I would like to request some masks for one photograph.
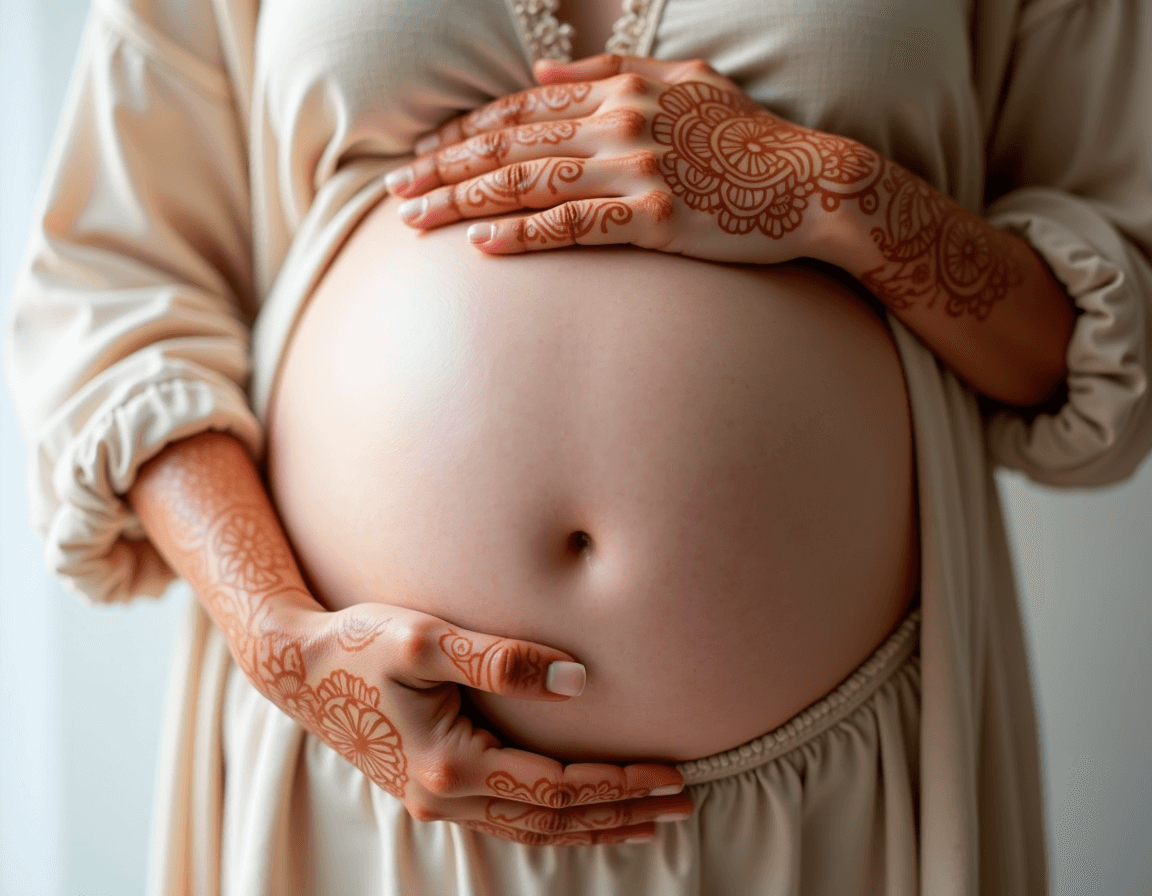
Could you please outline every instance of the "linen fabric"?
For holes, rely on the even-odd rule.
[[[402,805],[317,738],[285,738],[281,730],[289,720],[251,687],[222,647],[213,651],[227,669],[222,719],[225,763],[229,779],[242,782],[226,791],[224,810],[224,894],[272,893],[282,896],[357,893],[403,896],[508,896],[512,894],[656,896],[791,896],[842,896],[859,893],[911,896],[919,892],[917,834],[920,696],[919,609],[915,607],[879,648],[836,689],[774,731],[736,749],[679,765],[695,808],[688,820],[659,824],[653,843],[570,847],[534,847],[491,837],[449,822],[414,822]],[[278,793],[286,835],[264,840],[266,826],[247,827],[252,816],[266,812],[261,800],[284,785],[276,765],[265,762],[287,742],[299,770],[287,790]],[[214,628],[210,638],[224,644]]]
[[[229,430],[261,457],[262,423],[284,345],[313,286],[358,220],[384,195],[383,175],[410,158],[413,140],[456,113],[532,85],[531,59],[568,52],[551,0],[95,0],[17,283],[6,343],[9,381],[33,452],[29,485],[49,564],[68,585],[94,601],[160,594],[173,578],[123,499],[140,465],[174,440],[208,429]],[[706,58],[759,103],[793,122],[861,140],[1034,246],[1077,307],[1064,401],[1046,412],[1028,413],[984,404],[895,319],[890,320],[907,381],[914,425],[922,559],[919,883],[924,893],[1040,893],[1046,890],[1040,778],[1027,660],[992,468],[1000,463],[1063,487],[1109,484],[1131,476],[1152,445],[1152,405],[1147,386],[1152,328],[1152,17],[1140,0],[865,0],[831,6],[820,0],[629,0],[609,45],[615,50],[666,59]],[[221,716],[226,672],[202,611],[194,609],[169,717],[154,892],[217,892],[224,842]],[[298,760],[307,736],[283,717],[276,749],[261,758],[274,786],[248,794],[246,823],[270,844],[284,834],[285,796],[308,771]],[[265,881],[285,871],[268,863]]]

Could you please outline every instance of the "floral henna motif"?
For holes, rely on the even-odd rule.
[[[534,648],[523,650],[508,647],[508,642],[497,640],[481,651],[477,651],[472,640],[451,630],[439,639],[440,648],[463,673],[472,687],[491,691],[498,686],[514,688],[536,687],[543,680],[546,670],[546,663]]]
[[[547,778],[539,778],[532,786],[519,781],[506,772],[500,771],[490,775],[485,781],[489,788],[500,797],[554,808],[561,808],[588,803],[619,801],[625,797],[624,789],[608,781],[580,784],[555,783]]]
[[[942,294],[945,298],[945,312],[954,317],[969,313],[984,321],[995,303],[1005,298],[1010,290],[1024,282],[1016,260],[994,241],[992,227],[961,207],[956,206],[922,180],[891,163],[881,183],[890,197],[883,227],[874,227],[870,235],[888,263],[861,274],[861,283],[895,310],[906,309],[925,299],[930,308]]]
[[[652,136],[658,143],[671,147],[663,156],[664,181],[689,207],[717,215],[720,228],[735,236],[757,230],[772,238],[780,238],[799,227],[811,198],[816,195],[825,209],[833,212],[845,199],[858,199],[865,210],[877,208],[876,183],[880,170],[879,156],[862,145],[846,139],[797,127],[770,115],[743,96],[699,81],[676,84],[660,97],[661,110],[652,120]]]
[[[620,833],[609,831],[597,831],[575,832],[554,835],[517,828],[510,825],[491,822],[469,821],[461,824],[474,831],[528,845],[570,845],[625,842],[632,835],[628,833]]]
[[[280,583],[283,574],[291,568],[291,558],[284,546],[266,530],[268,523],[265,515],[253,508],[239,507],[225,517],[213,535],[212,544],[219,581],[246,591],[265,590]]]
[[[378,688],[368,686],[364,680],[343,670],[336,670],[319,684],[315,691],[318,702],[317,715],[318,726],[334,749],[362,770],[374,781],[397,798],[402,798],[408,777],[406,773],[407,760],[403,752],[400,734],[378,707],[380,693]]]

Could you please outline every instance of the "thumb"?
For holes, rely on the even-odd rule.
[[[451,681],[496,694],[520,699],[555,700],[578,696],[583,690],[586,679],[586,669],[568,654],[530,642],[445,627],[437,636],[433,664],[440,681]]]

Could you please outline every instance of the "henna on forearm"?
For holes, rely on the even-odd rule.
[[[323,611],[312,598],[293,559],[286,539],[246,449],[231,437],[215,432],[176,442],[142,468],[128,497],[154,543],[173,567],[187,579],[226,638],[236,662],[255,687],[311,731],[320,736],[379,785],[400,798],[408,779],[401,735],[380,708],[380,690],[345,668],[337,667],[322,676],[310,675],[304,656],[332,647],[295,636],[274,621],[272,612],[278,605]],[[372,644],[387,623],[344,617],[327,628],[321,641],[332,641],[345,653],[357,653]]]

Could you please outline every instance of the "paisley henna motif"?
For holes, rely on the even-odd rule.
[[[489,788],[500,797],[555,808],[560,808],[587,803],[616,801],[626,798],[623,788],[608,781],[579,784],[557,783],[545,778],[538,779],[531,786],[519,781],[505,771],[490,774],[486,781]]]
[[[943,296],[945,312],[955,317],[968,313],[984,321],[994,305],[1023,281],[1023,276],[1007,249],[994,240],[992,226],[949,200],[922,180],[890,162],[881,183],[889,199],[882,227],[872,228],[871,237],[888,264],[863,272],[861,283],[894,310],[906,309],[922,302],[929,308]]]
[[[663,156],[664,179],[670,188],[691,208],[717,215],[720,228],[729,234],[745,234],[757,230],[772,238],[780,238],[799,227],[812,196],[817,196],[826,210],[835,210],[844,199],[858,199],[864,207],[876,208],[875,186],[880,167],[876,154],[849,140],[796,127],[760,109],[746,97],[696,80],[671,86],[660,98],[661,109],[652,120],[652,134],[657,143],[671,147]]]

